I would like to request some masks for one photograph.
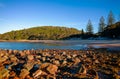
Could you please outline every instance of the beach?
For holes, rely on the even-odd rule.
[[[120,78],[120,51],[109,51],[105,49],[98,49],[80,50],[69,50],[51,49],[47,49],[41,50],[43,49],[33,50],[35,49],[29,50],[6,50],[0,49],[0,79],[82,79],[105,79],[116,78],[116,79]]]

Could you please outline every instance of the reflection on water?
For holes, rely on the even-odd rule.
[[[111,41],[105,40],[79,40],[75,41],[74,39],[74,41],[69,40],[67,41],[59,41],[45,42],[0,42],[0,48],[5,49],[15,49],[19,50],[30,49],[74,49],[76,50],[89,48],[93,47],[94,48],[108,48],[113,49],[111,48],[116,48],[120,49],[120,41],[118,40],[109,40]]]

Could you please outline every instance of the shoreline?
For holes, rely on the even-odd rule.
[[[65,45],[71,46],[74,45],[86,45],[87,47],[85,48],[120,48],[120,42],[118,39],[116,43],[116,40],[106,41],[108,40],[0,40],[0,42],[26,42],[30,43],[28,42],[33,43],[42,43],[49,44],[53,45],[51,44]]]

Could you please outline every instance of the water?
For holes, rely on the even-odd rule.
[[[109,40],[111,41],[105,40],[75,40],[77,41],[73,40],[69,40],[67,41],[46,41],[40,42],[42,41],[38,42],[0,42],[0,49],[10,49],[17,50],[32,49],[72,49],[77,50],[82,49],[86,49],[91,47],[96,48],[107,48],[114,49],[112,48],[119,49],[120,49],[120,41],[118,40]]]

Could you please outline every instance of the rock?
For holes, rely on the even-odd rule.
[[[45,71],[45,69],[51,64],[49,63],[44,63],[40,65],[40,69],[44,71]]]
[[[10,72],[10,77],[15,77],[16,75],[17,74],[13,71]]]
[[[46,57],[42,57],[42,61],[45,62],[46,61]]]
[[[71,56],[69,55],[66,56],[68,57],[66,58],[71,59]]]
[[[101,63],[96,59],[95,62],[97,64]]]
[[[37,70],[34,74],[33,72],[33,77],[36,78],[42,74],[42,70]]]
[[[30,50],[26,50],[25,53],[27,55],[31,54],[30,53]]]
[[[92,69],[93,70],[89,70],[89,74],[92,75],[93,78],[95,79],[99,79],[98,73],[94,70]]]
[[[20,75],[18,76],[22,79],[26,79],[25,78],[29,73],[30,72],[26,69],[22,69]]]
[[[76,58],[72,61],[76,62],[74,63],[77,64],[81,62],[82,61],[78,58]]]
[[[79,68],[79,73],[82,74],[86,74],[87,72],[87,71],[84,65],[81,65]]]
[[[62,64],[64,65],[68,63],[67,62],[65,59]]]
[[[47,67],[47,71],[51,74],[55,74],[57,72],[58,68],[56,65],[51,64]]]
[[[5,69],[2,69],[0,72],[0,79],[2,79],[6,77],[6,78],[9,77],[9,70]]]
[[[0,57],[0,63],[4,62],[9,58],[6,56],[2,57]]]
[[[74,54],[72,56],[73,58],[77,56],[78,55]]]
[[[23,51],[19,51],[20,57],[24,57],[25,55],[25,53]]]
[[[54,60],[53,63],[58,66],[60,65],[60,64],[59,60]]]
[[[33,62],[26,62],[28,63],[23,66],[23,67],[29,71],[32,69],[35,63]]]
[[[14,79],[19,79],[19,78],[15,76]]]
[[[33,60],[34,58],[34,56],[32,55],[28,55],[27,58],[29,61]]]
[[[87,76],[83,74],[75,74],[74,77],[75,75],[75,79],[90,79],[86,77]]]
[[[16,59],[18,58],[13,55],[10,56],[10,61],[15,62],[17,62],[18,59]]]

